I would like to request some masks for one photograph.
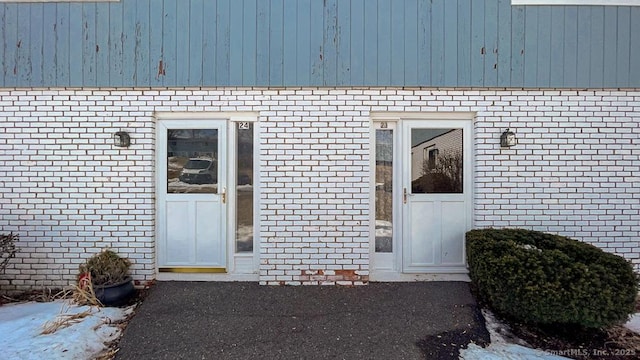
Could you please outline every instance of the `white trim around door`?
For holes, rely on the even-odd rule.
[[[471,228],[473,221],[473,123],[475,113],[372,113],[371,198],[373,209],[371,218],[370,267],[372,281],[453,280],[468,281],[464,243],[464,233]]]
[[[156,266],[157,280],[228,281],[257,281],[259,264],[259,213],[258,128],[257,113],[158,113],[156,127]],[[212,158],[214,164],[197,169],[200,163],[208,162]]]

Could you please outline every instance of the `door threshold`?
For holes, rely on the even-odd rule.
[[[439,273],[415,274],[392,272],[374,272],[371,273],[370,280],[372,282],[402,282],[435,281],[454,281],[471,282],[467,273]]]
[[[222,273],[180,273],[158,272],[156,278],[157,281],[191,281],[204,282],[208,281],[229,282],[258,282],[259,278],[258,274],[244,274]]]
[[[226,268],[218,267],[162,267],[157,270],[162,273],[227,273]]]

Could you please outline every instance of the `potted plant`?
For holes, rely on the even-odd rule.
[[[78,279],[80,289],[85,289],[90,286],[98,300],[105,306],[120,306],[125,304],[133,295],[135,291],[132,279],[129,273],[131,263],[128,259],[121,257],[110,249],[106,249],[86,260],[84,264],[80,265]]]

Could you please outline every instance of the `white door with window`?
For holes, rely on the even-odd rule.
[[[225,272],[227,265],[227,213],[226,209],[227,197],[227,120],[159,120],[157,132],[157,198],[158,204],[157,225],[158,266],[160,271],[215,272]]]
[[[372,247],[373,253],[372,276],[383,273],[409,274],[466,273],[465,232],[472,227],[472,188],[471,143],[472,121],[468,119],[422,119],[418,118],[400,119],[393,121],[374,121],[375,163],[374,171],[375,187],[375,233]]]

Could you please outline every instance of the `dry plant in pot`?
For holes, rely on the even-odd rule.
[[[135,292],[132,279],[129,273],[131,263],[128,259],[121,257],[110,249],[106,249],[94,255],[79,267],[78,282],[78,287],[89,294],[94,293],[96,298],[105,306],[120,306],[126,304]]]

